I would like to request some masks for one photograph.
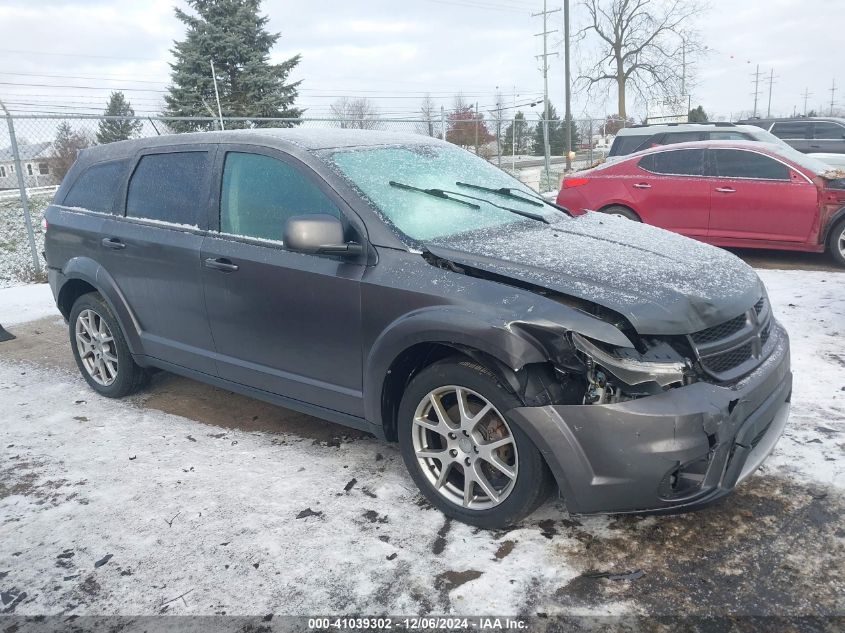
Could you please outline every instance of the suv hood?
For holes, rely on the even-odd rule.
[[[461,265],[507,277],[600,305],[624,315],[640,334],[680,335],[699,331],[738,316],[755,304],[764,293],[763,286],[753,269],[728,252],[670,232],[619,217],[596,213],[588,213],[576,218],[565,217],[551,225],[534,222],[478,232],[469,237],[441,238],[425,245],[433,255]]]

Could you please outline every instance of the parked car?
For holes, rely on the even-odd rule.
[[[787,334],[774,317],[763,285],[753,270],[730,253],[654,228],[596,214],[573,218],[491,164],[448,143],[422,136],[347,130],[269,129],[166,136],[103,145],[83,150],[47,210],[46,252],[51,288],[68,325],[71,348],[82,376],[94,391],[108,397],[124,397],[145,385],[151,368],[159,368],[398,441],[409,473],[427,499],[448,516],[483,527],[511,525],[533,511],[557,485],[572,513],[664,511],[698,508],[724,495],[756,469],[772,449],[787,421],[792,382]]]
[[[769,132],[782,140],[792,147],[803,153],[828,153],[841,154],[845,153],[845,119],[834,117],[799,117],[795,118],[754,118],[745,120],[740,123],[759,127]]]
[[[687,142],[711,140],[731,141],[738,140],[765,142],[777,144],[784,144],[780,139],[758,126],[748,125],[738,125],[726,122],[716,122],[712,123],[664,124],[634,126],[621,129],[614,140],[608,158],[608,163],[617,160],[621,157],[654,147]]]
[[[719,142],[711,141],[660,147],[635,154],[617,162],[574,174],[563,182],[556,202],[577,214],[592,210],[618,215],[673,231],[717,246],[761,248],[817,252],[828,251],[839,264],[845,266],[845,173],[788,147],[752,142]]]

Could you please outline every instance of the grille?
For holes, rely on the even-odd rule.
[[[718,354],[702,359],[702,365],[709,371],[717,374],[726,372],[739,366],[747,361],[752,357],[753,351],[753,345],[751,341],[741,346],[722,354]]]
[[[761,332],[761,345],[765,345],[769,338],[771,333],[771,324],[767,323],[765,327]]]
[[[740,316],[715,326],[695,333],[691,335],[692,339],[695,343],[708,343],[720,340],[728,337],[740,331],[746,326],[747,322],[746,314]]]
[[[761,297],[761,299],[756,303],[754,307],[755,311],[758,315],[762,312],[765,305],[766,301],[765,297]]]

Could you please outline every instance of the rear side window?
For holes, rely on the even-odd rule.
[[[75,181],[62,202],[62,206],[81,208],[92,211],[107,213],[113,212],[127,161],[114,161],[93,165],[86,169]]]
[[[609,153],[610,156],[628,155],[637,151],[641,148],[645,148],[649,146],[648,142],[652,137],[652,135],[633,135],[631,136],[617,136],[614,140]]]
[[[663,144],[674,144],[678,143],[699,141],[702,140],[702,132],[679,132],[677,133],[668,133],[664,135]]]
[[[143,155],[130,180],[127,198],[126,216],[148,219],[182,225],[196,226],[207,196],[205,183],[208,173],[208,153],[203,151]]]
[[[814,135],[815,139],[834,140],[843,140],[845,137],[845,127],[833,122],[816,122],[814,125]]]
[[[808,126],[808,122],[795,121],[797,122],[776,122],[771,131],[775,135],[782,139],[806,139],[810,138]]]
[[[265,155],[235,152],[230,152],[226,154],[221,194],[220,229],[222,233],[277,241],[281,242],[286,221],[293,216],[312,214],[327,214],[342,218],[339,210],[327,196],[295,167],[285,162]]]
[[[714,150],[716,172],[719,177],[776,180],[790,180],[790,171],[787,166],[769,157],[755,152],[735,150]]]
[[[709,140],[755,140],[749,135],[737,132],[717,131],[719,132],[714,131],[709,133]]]
[[[642,158],[639,163],[640,167],[653,173],[668,175],[679,175],[698,176],[703,175],[703,150],[686,149],[654,153]]]

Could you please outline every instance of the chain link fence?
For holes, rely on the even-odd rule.
[[[290,119],[111,117],[92,115],[61,116],[45,115],[6,115],[5,125],[0,125],[0,287],[24,282],[41,281],[46,279],[40,254],[43,249],[43,214],[80,149],[119,138],[142,138],[182,132],[260,127],[352,128],[411,133],[441,138],[462,146],[504,169],[532,188],[544,192],[556,190],[565,171],[584,169],[604,158],[611,139],[603,133],[604,120],[573,120],[573,150],[568,167],[561,138],[564,125],[559,121],[549,121],[551,158],[549,172],[544,168],[542,121],[521,119],[487,118],[454,120],[445,113],[433,119],[401,119],[370,117],[359,119],[306,118]]]

